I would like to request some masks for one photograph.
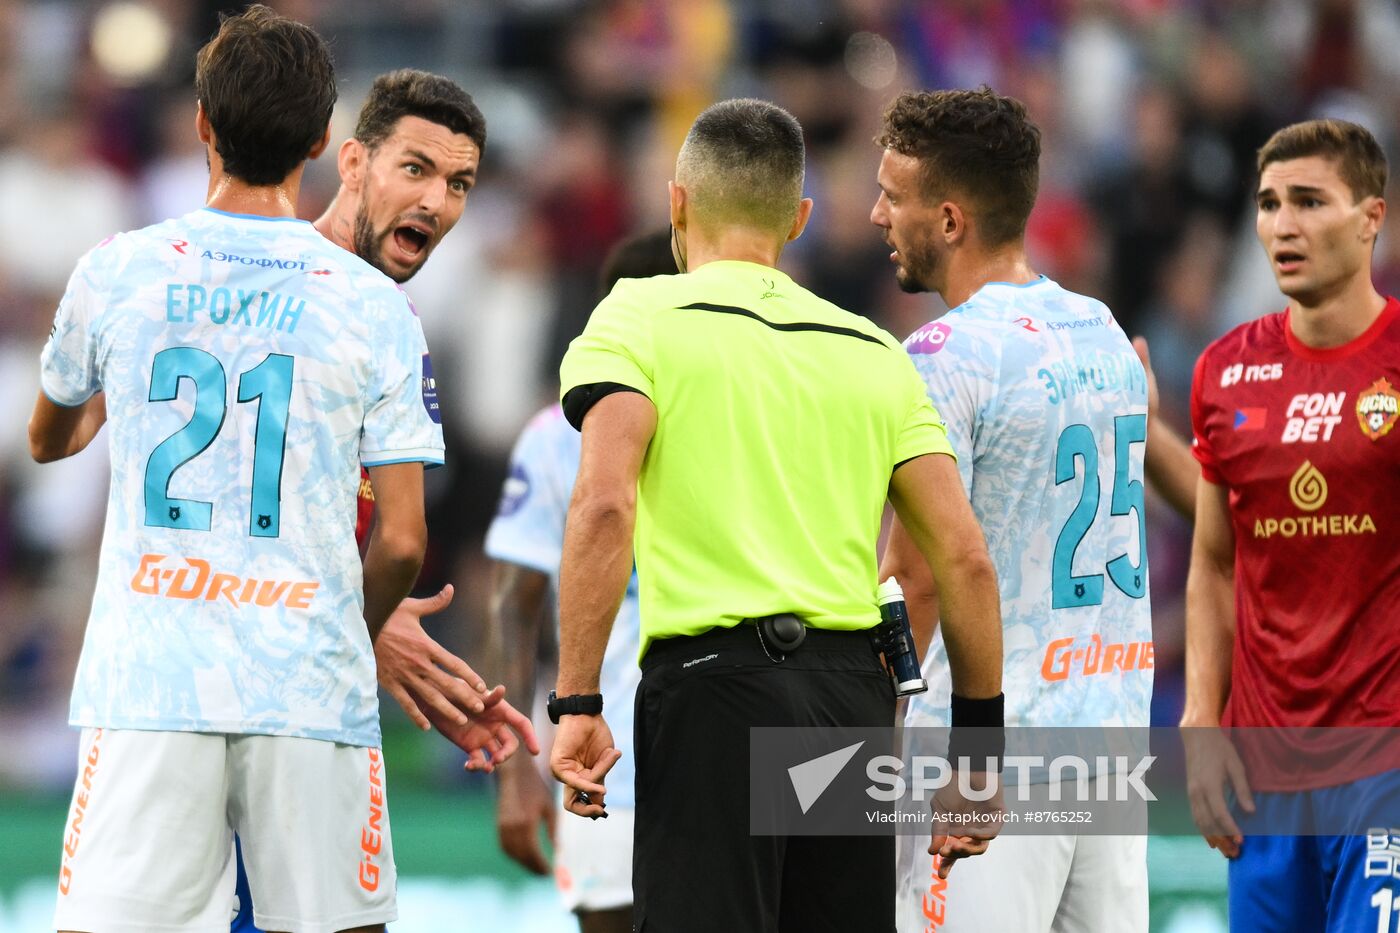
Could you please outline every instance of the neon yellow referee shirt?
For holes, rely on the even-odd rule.
[[[653,639],[697,634],[752,618],[791,611],[817,629],[860,630],[878,623],[876,542],[892,470],[902,462],[930,452],[955,456],[922,381],[900,343],[874,324],[817,297],[771,267],[740,261],[715,261],[688,274],[621,280],[594,311],[584,332],[572,342],[561,366],[561,397],[574,387],[611,381],[639,391],[655,404],[659,422],[640,471],[635,545],[644,656]]]

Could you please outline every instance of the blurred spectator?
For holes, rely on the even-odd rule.
[[[1135,100],[1131,150],[1127,158],[1096,193],[1096,200],[1105,228],[1108,243],[1107,300],[1124,329],[1131,334],[1142,332],[1141,311],[1150,298],[1160,263],[1174,247],[1190,209],[1190,187],[1183,153],[1179,110],[1173,95],[1160,85],[1150,84],[1144,86]]]
[[[123,179],[112,170],[86,156],[84,128],[72,110],[60,109],[32,117],[17,146],[0,154],[0,254],[0,264],[11,287],[53,297],[61,294],[76,260],[110,234],[132,227],[136,219],[131,194]]]

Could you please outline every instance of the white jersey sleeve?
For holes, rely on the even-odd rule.
[[[559,406],[554,404],[533,417],[520,436],[512,452],[509,473],[503,487],[496,515],[486,535],[485,552],[491,558],[518,564],[556,578],[561,561],[565,518],[580,458],[581,442],[579,434],[566,422]]]
[[[938,319],[923,326],[906,340],[905,346],[926,386],[927,392],[943,419],[948,439],[954,451],[965,492],[971,497],[975,477],[976,436],[986,398],[995,390],[995,359],[987,360],[981,353],[969,353],[968,341],[963,340],[950,347],[947,342],[952,330],[946,322]]]
[[[374,345],[378,353],[373,365],[372,397],[366,414],[360,448],[361,463],[367,467],[407,461],[438,465],[442,463],[441,417],[426,343],[420,322],[404,295],[401,320],[378,319]]]
[[[107,249],[114,238],[110,238],[82,257],[71,276],[65,293],[59,305],[49,339],[41,355],[41,388],[51,401],[65,407],[74,407],[82,404],[99,390],[96,351],[92,322],[101,315],[103,293],[102,277],[109,274],[118,249]]]

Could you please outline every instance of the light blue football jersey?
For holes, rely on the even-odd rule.
[[[985,535],[998,574],[1004,630],[1004,686],[1007,726],[1147,726],[1154,664],[1144,521],[1143,488],[1147,394],[1144,368],[1107,307],[1042,277],[1026,285],[990,282],[959,307],[913,333],[904,343],[947,425],[963,482]],[[946,650],[938,635],[923,665],[931,690],[913,699],[907,716],[911,725],[946,726],[951,689]]]
[[[500,504],[485,541],[485,551],[492,559],[516,563],[549,576],[556,607],[563,545],[565,520],[581,458],[581,435],[568,424],[559,405],[554,405],[534,415],[515,445]],[[633,742],[634,698],[642,674],[637,660],[640,653],[640,622],[637,577],[634,569],[605,650],[600,682],[605,704],[605,716],[622,757],[605,778],[610,808],[635,808]]]
[[[104,391],[112,473],[99,573],[72,700],[71,723],[112,728],[291,735],[370,746],[380,744],[375,665],[363,614],[361,562],[353,535],[360,467],[410,461],[442,463],[443,437],[423,333],[402,292],[384,275],[323,237],[305,221],[228,214],[207,209],[109,239],[82,258],[71,278],[41,360],[43,391],[56,403],[70,407]]]

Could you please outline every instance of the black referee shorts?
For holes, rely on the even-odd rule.
[[[895,927],[895,839],[891,837],[754,836],[750,834],[749,727],[893,726],[896,710],[889,677],[872,651],[866,633],[809,630],[804,644],[777,663],[766,654],[751,623],[701,635],[655,641],[642,661],[643,677],[635,699],[636,819],[633,874],[635,931],[642,933],[891,933]]]

